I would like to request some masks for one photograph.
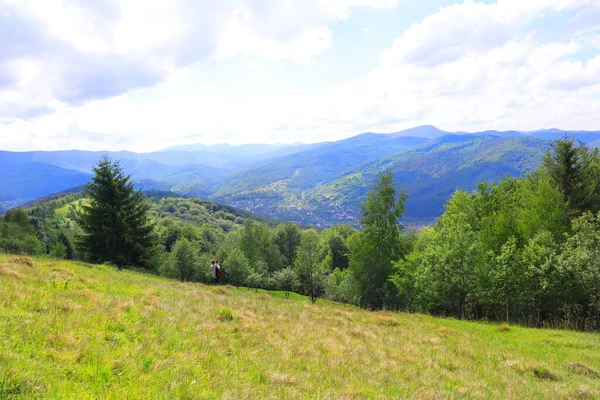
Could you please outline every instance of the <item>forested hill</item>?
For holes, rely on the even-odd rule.
[[[0,214],[0,251],[34,254],[49,254],[54,256],[78,259],[84,258],[84,252],[76,244],[82,231],[78,221],[78,213],[85,202],[84,194],[81,187],[79,191],[69,191],[39,199],[20,208],[11,210],[4,215]],[[202,243],[206,250],[223,239],[224,235],[241,227],[247,221],[274,228],[283,222],[267,218],[225,205],[195,198],[186,198],[171,192],[151,192],[145,192],[149,209],[148,214],[151,218],[155,227],[155,234],[158,241],[169,252],[171,247],[180,236]],[[16,225],[11,228],[6,221],[14,222]],[[17,230],[16,224],[22,226]]]
[[[538,166],[544,153],[551,148],[548,141],[529,136],[505,137],[490,135],[445,135],[405,150],[382,157],[391,146],[383,146],[381,151],[363,154],[327,153],[325,164],[332,167],[323,174],[316,165],[323,165],[322,156],[305,153],[295,154],[293,162],[288,158],[272,162],[262,167],[243,172],[230,179],[211,197],[264,215],[307,223],[328,225],[331,221],[357,223],[358,207],[380,171],[391,170],[399,187],[406,185],[410,195],[404,221],[430,223],[443,212],[443,205],[456,189],[473,190],[479,181],[494,182],[508,175],[520,177]],[[417,141],[410,138],[412,145]]]
[[[202,199],[190,198],[168,191],[146,191],[144,193],[150,206],[149,214],[158,222],[168,219],[197,226],[209,225],[214,228],[219,228],[227,232],[240,225],[247,219],[267,224],[272,227],[279,225],[282,221],[271,219],[226,205]],[[83,187],[78,187],[70,190],[47,196],[26,204],[21,207],[29,213],[42,218],[46,218],[48,223],[54,224],[64,217],[75,221],[77,208],[84,197]]]
[[[551,140],[568,134],[593,146],[600,141],[600,132],[566,131],[551,129],[530,132],[514,131],[486,131],[469,134],[465,132],[450,133],[431,126],[423,126],[388,134],[366,133],[335,142],[306,145],[199,145],[179,146],[152,153],[108,152],[109,157],[120,162],[138,188],[148,191],[168,191],[187,196],[213,200],[268,217],[321,226],[343,223],[358,224],[358,206],[379,169],[391,168],[399,186],[406,185],[410,193],[405,222],[430,223],[443,212],[443,205],[455,189],[472,190],[479,180],[495,181],[507,175],[521,176],[538,165]],[[0,207],[6,209],[88,182],[93,167],[103,152],[65,151],[0,152]]]

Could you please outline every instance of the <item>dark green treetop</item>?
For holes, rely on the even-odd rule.
[[[79,245],[85,253],[88,259],[95,262],[111,262],[121,269],[127,267],[135,267],[150,268],[155,245],[155,239],[153,231],[153,225],[148,216],[149,206],[142,191],[135,191],[129,175],[124,174],[118,161],[113,161],[105,154],[100,161],[93,169],[95,174],[91,182],[86,185],[85,190],[88,201],[83,202],[79,216],[79,220],[83,233],[79,238]]]

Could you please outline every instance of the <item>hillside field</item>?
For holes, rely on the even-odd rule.
[[[537,330],[511,326],[444,319],[414,314],[374,312],[320,300],[314,305],[299,296],[287,300],[280,295],[222,286],[214,287],[175,281],[131,271],[117,271],[114,267],[0,254],[0,399],[25,398],[52,398],[77,399],[198,398],[306,398],[315,399],[409,398],[590,399],[600,397],[600,338],[598,334],[553,330]]]

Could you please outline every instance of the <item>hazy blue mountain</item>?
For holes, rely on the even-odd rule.
[[[84,183],[103,154],[120,161],[125,172],[131,175],[136,187],[146,190],[174,192],[181,195],[213,199],[272,217],[307,223],[357,222],[358,206],[379,171],[388,168],[393,171],[398,183],[407,185],[412,195],[408,204],[407,220],[430,221],[442,212],[442,205],[456,188],[472,189],[476,182],[485,179],[494,181],[508,174],[519,176],[537,166],[550,141],[568,134],[591,145],[600,145],[600,132],[547,129],[530,132],[492,130],[472,133],[443,131],[433,126],[425,125],[389,134],[366,133],[335,142],[287,145],[202,145],[178,146],[152,153],[116,152],[64,151],[0,152],[0,204],[7,208]]]
[[[424,125],[389,134],[389,136],[393,138],[404,137],[413,137],[429,139],[433,139],[447,134],[450,132],[443,131],[434,126],[430,125]]]
[[[583,142],[590,146],[596,146],[600,145],[600,131],[567,130],[568,131],[557,129],[543,129],[530,132],[526,133],[531,136],[548,140],[555,140],[563,137],[567,135]]]
[[[320,183],[326,182],[335,177],[361,166],[410,148],[427,141],[427,139],[412,137],[397,137],[389,135],[366,133],[351,138],[328,144],[324,144],[309,150],[271,161],[259,167],[246,170],[231,175],[219,185],[213,197],[222,200],[226,200],[231,196],[254,190],[264,190],[266,186],[273,185],[290,189],[309,189]]]
[[[302,143],[286,144],[279,143],[277,144],[254,144],[232,145],[224,143],[212,145],[199,144],[177,145],[161,150],[169,152],[172,151],[207,152],[229,156],[237,156],[250,157],[275,154],[280,155],[284,155],[291,154],[302,151],[314,146]]]
[[[148,187],[157,190],[178,190],[183,194],[203,197],[207,197],[215,186],[229,170],[198,164],[185,164],[169,165],[147,158],[143,155],[129,152],[114,152],[110,153],[77,151],[43,152],[9,152],[1,151],[0,156],[0,202],[4,209],[11,207],[82,184],[88,180],[92,173],[92,168],[100,159],[103,154],[107,154],[115,160],[119,160],[124,171],[130,175],[137,187],[144,189]],[[148,185],[148,180],[153,181],[152,185]]]
[[[171,152],[137,153],[126,151],[113,152],[101,151],[90,151],[71,150],[67,151],[46,151],[14,152],[0,151],[0,165],[22,164],[25,163],[40,162],[65,168],[85,172],[91,172],[93,166],[96,165],[104,153],[114,160],[120,160],[123,165],[126,164],[132,166],[141,165],[145,162],[150,161],[158,162],[165,165],[181,165],[196,164],[216,167],[217,163],[220,168],[226,169],[231,164],[239,164],[241,160],[229,160],[216,153],[204,152]]]
[[[29,163],[15,164],[8,166],[3,164],[0,168],[0,202],[4,209],[21,204],[54,193],[77,186],[79,186],[89,181],[91,175],[54,166],[38,162]]]
[[[515,130],[507,131],[487,130],[488,131],[477,132],[476,135],[481,136],[489,136],[508,137],[520,137],[524,135],[522,132],[516,131]]]

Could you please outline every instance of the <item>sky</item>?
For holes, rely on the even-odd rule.
[[[495,1],[401,0],[0,0],[0,149],[17,151],[74,149],[152,151],[174,145],[198,143],[307,143],[338,140],[364,132],[393,132],[428,123],[448,131],[565,129],[600,130],[600,0],[499,0]]]

